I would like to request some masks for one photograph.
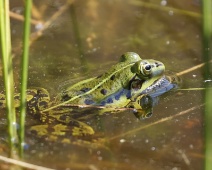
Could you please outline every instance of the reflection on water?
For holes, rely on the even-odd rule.
[[[29,86],[36,86],[47,88],[53,96],[57,94],[63,84],[71,83],[103,73],[115,63],[120,55],[127,51],[133,51],[139,54],[143,58],[153,58],[162,62],[166,65],[166,69],[175,72],[181,71],[201,63],[201,50],[200,17],[164,10],[167,6],[187,12],[192,12],[198,15],[201,7],[194,1],[155,1],[151,3],[159,8],[143,5],[138,5],[138,1],[132,0],[126,2],[117,0],[105,1],[90,0],[88,1],[76,1],[74,5],[78,26],[78,36],[73,24],[76,24],[70,14],[71,7],[66,8],[44,31],[40,37],[32,43],[30,57],[29,80]],[[191,108],[202,104],[202,93],[198,91],[175,91],[162,96],[158,105],[154,107],[154,113],[150,119],[137,120],[131,111],[122,111],[118,113],[109,113],[98,116],[93,116],[87,123],[94,128],[96,139],[100,139],[99,145],[74,142],[70,143],[50,142],[27,132],[27,140],[28,148],[25,155],[25,160],[32,163],[59,169],[123,169],[149,169],[170,169],[174,170],[185,169],[201,169],[203,160],[202,116],[202,107],[195,108],[180,116],[155,124],[154,123],[167,117],[171,117]],[[47,1],[34,1],[33,19],[41,21],[47,21],[65,6],[66,0]],[[200,69],[181,76],[184,88],[203,86],[202,75]],[[14,51],[18,54],[22,30],[22,22],[12,18],[12,31]],[[22,11],[24,5],[17,1],[12,1],[11,6],[12,12]],[[36,120],[27,117],[27,126],[34,124]],[[14,59],[17,68],[19,64],[19,57],[17,54]],[[36,31],[37,26],[33,25],[32,31]],[[87,65],[81,65],[85,58]],[[87,109],[92,113],[97,111]],[[84,112],[79,109],[75,109],[79,112]],[[19,77],[17,72],[15,77]]]

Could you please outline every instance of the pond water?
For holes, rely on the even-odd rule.
[[[130,0],[126,1],[114,0],[103,1],[91,0],[86,1],[78,0],[69,6],[67,2],[62,0],[45,0],[41,1],[34,1],[33,14],[34,19],[42,22],[51,21],[48,26],[36,40],[32,42],[30,52],[29,75],[28,87],[45,87],[53,97],[64,87],[83,79],[102,74],[119,60],[119,56],[125,52],[130,51],[136,52],[143,58],[152,58],[163,62],[168,70],[177,73],[202,63],[201,44],[201,35],[200,2],[196,0],[188,0],[168,1],[164,0],[148,1]],[[97,134],[105,137],[106,145],[67,144],[47,141],[28,133],[26,140],[27,144],[24,160],[34,164],[57,169],[85,169],[98,170],[125,169],[138,170],[142,169],[149,170],[156,169],[179,170],[188,169],[197,170],[203,168],[203,106],[203,91],[174,91],[160,97],[159,104],[154,107],[154,113],[150,119],[139,120],[129,111],[123,111],[116,114],[107,114],[93,118],[89,123],[94,126]],[[12,42],[14,53],[15,75],[16,85],[18,88],[18,80],[19,76],[18,69],[20,61],[20,44],[23,31],[22,21],[11,18]],[[181,76],[183,82],[181,86],[183,89],[203,87],[204,83],[201,68]],[[23,4],[19,1],[11,1],[11,11],[23,15]],[[32,36],[35,37],[34,33],[45,26],[41,24],[32,24]],[[38,122],[27,116],[28,125]],[[63,11],[55,19],[49,20],[59,11]],[[5,120],[1,125],[1,132],[5,129]],[[96,112],[90,108],[84,112]]]

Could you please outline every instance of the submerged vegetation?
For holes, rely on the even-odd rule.
[[[201,13],[192,6],[190,11],[180,4],[165,5],[169,2],[162,0],[160,4],[133,0],[118,5],[92,0],[88,2],[75,2],[71,0],[52,1],[48,5],[33,1],[25,1],[24,17],[14,10],[9,10],[9,0],[0,0],[0,16],[1,46],[4,83],[4,87],[6,96],[9,146],[11,150],[10,155],[14,157],[17,150],[17,142],[19,142],[19,154],[23,155],[23,147],[33,147],[31,143],[35,143],[34,149],[26,150],[27,156],[35,154],[29,161],[34,162],[34,157],[39,160],[48,157],[49,163],[41,163],[45,166],[60,168],[69,167],[76,169],[103,169],[104,167],[122,169],[140,169],[137,167],[156,168],[182,169],[200,167],[203,162],[201,158],[205,157],[205,169],[210,170],[212,166],[211,160],[212,150],[212,135],[211,128],[212,114],[210,101],[212,96],[210,86],[211,76],[211,21],[211,0],[203,2],[203,56],[206,64],[204,80],[202,80],[199,68],[203,67],[200,50],[199,39],[199,26]],[[29,75],[29,85],[44,86],[49,87],[51,92],[55,92],[61,82],[71,78],[77,79],[93,72],[98,72],[111,64],[104,63],[107,55],[107,61],[116,59],[108,57],[119,55],[127,51],[134,51],[148,57],[162,59],[169,70],[174,71],[185,81],[182,87],[188,89],[193,84],[197,87],[204,89],[199,81],[207,81],[205,96],[205,118],[203,123],[199,114],[202,110],[201,92],[197,91],[193,93],[179,91],[171,97],[163,97],[162,105],[155,108],[157,114],[150,120],[140,123],[132,118],[128,113],[110,117],[106,116],[97,121],[101,133],[105,133],[109,143],[106,149],[100,148],[94,149],[88,148],[84,150],[78,146],[67,148],[67,144],[46,144],[42,142],[33,142],[33,138],[27,139],[31,145],[25,143],[24,135],[25,131],[26,93],[29,65],[33,75]],[[16,43],[12,52],[10,29],[16,37],[9,16],[18,20],[24,20],[23,51],[22,64],[20,64],[18,57],[22,48],[21,43]],[[21,65],[21,91],[21,107],[17,122],[13,98],[15,84],[19,84],[16,76],[17,65]],[[0,156],[0,160],[13,164],[34,169],[46,168],[31,165],[9,159],[5,159]],[[205,156],[200,152],[204,149],[201,126],[205,123],[205,135],[206,143]],[[32,61],[28,63],[29,46],[32,45]],[[188,137],[191,130],[195,135]],[[122,15],[126,15],[126,19],[122,20]],[[30,22],[33,27],[30,34]],[[16,61],[12,65],[12,59]],[[103,15],[102,11],[108,14]],[[180,29],[185,26],[185,30]],[[17,124],[19,128],[17,134]],[[131,151],[135,152],[133,156]],[[64,159],[61,160],[61,154]],[[69,11],[68,15],[64,14]],[[192,102],[188,101],[193,98]],[[112,125],[113,121],[116,125]]]

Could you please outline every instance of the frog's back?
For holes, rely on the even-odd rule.
[[[120,62],[111,67],[112,68],[105,73],[97,77],[96,77],[81,81],[81,82],[77,83],[63,91],[57,98],[57,102],[61,102],[70,100],[72,105],[73,104],[92,104],[97,103],[108,96],[115,93],[124,87],[125,89],[129,88],[129,83],[131,79],[136,75],[130,71],[133,64],[141,59],[138,54],[132,52],[128,52],[121,56],[120,61]],[[71,100],[74,96],[76,99],[72,101]],[[75,97],[78,96],[80,97]]]

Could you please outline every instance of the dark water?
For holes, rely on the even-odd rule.
[[[78,0],[55,20],[48,27],[38,39],[32,43],[30,51],[29,86],[44,87],[54,96],[65,86],[79,80],[103,73],[114,63],[116,63],[120,55],[128,51],[136,52],[143,58],[151,58],[162,61],[166,65],[166,69],[177,73],[196,65],[202,63],[201,50],[201,37],[200,6],[199,2],[194,0],[184,1],[149,1],[144,4],[135,0],[123,1],[116,0],[102,1],[92,0],[86,1]],[[117,114],[108,114],[96,118],[100,128],[96,128],[97,132],[104,136],[107,142],[106,146],[82,146],[70,144],[62,144],[58,142],[47,142],[33,136],[27,136],[28,148],[25,154],[25,161],[35,164],[58,169],[89,169],[93,170],[130,169],[136,170],[141,169],[150,170],[155,169],[180,170],[187,169],[198,170],[203,168],[203,123],[202,119],[203,107],[199,107],[203,102],[202,91],[175,91],[161,97],[159,104],[155,107],[153,116],[149,119],[138,121],[131,112],[121,112]],[[34,1],[34,19],[47,21],[64,6],[66,1],[58,0]],[[14,62],[17,69],[20,61],[20,46],[23,22],[11,19],[12,31],[12,41],[15,55]],[[201,69],[180,76],[183,80],[182,88],[204,87]],[[23,4],[14,0],[11,4],[11,11],[23,14]],[[32,25],[32,33],[39,29],[39,25]],[[198,107],[182,115],[178,114],[194,107]],[[173,118],[158,123],[154,123],[168,117]],[[16,71],[16,81],[20,77]],[[35,16],[35,10],[40,12]]]

